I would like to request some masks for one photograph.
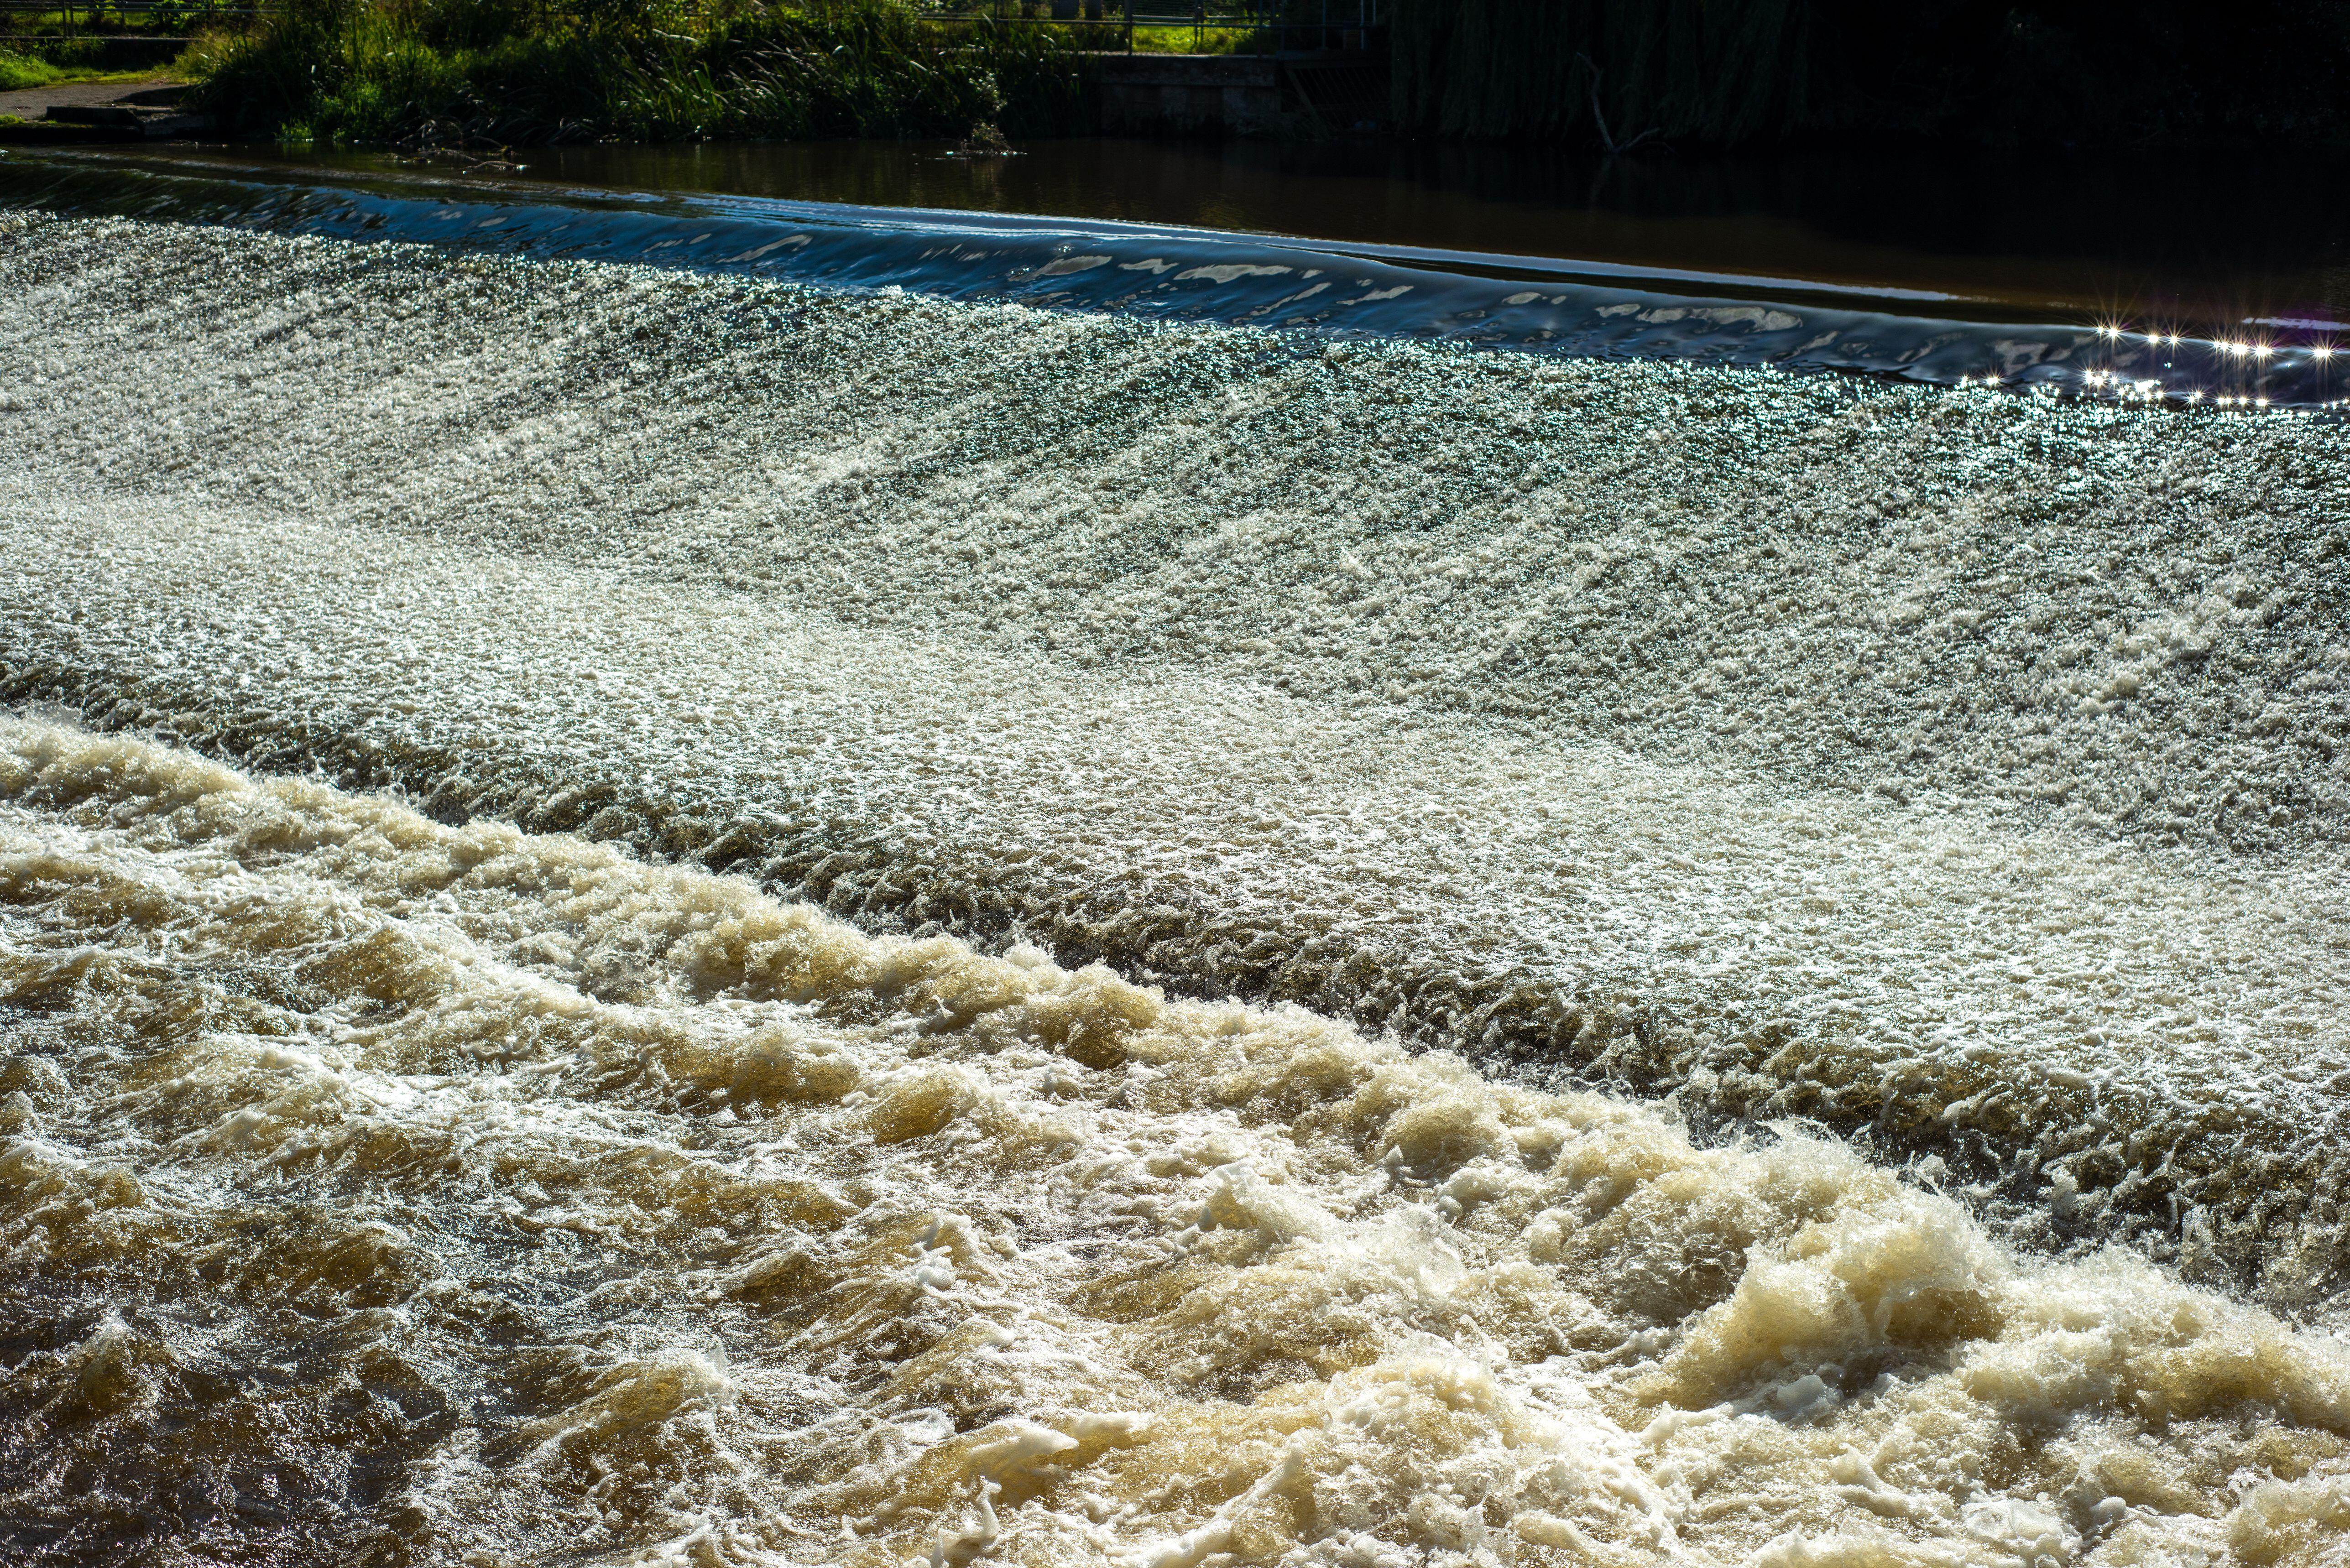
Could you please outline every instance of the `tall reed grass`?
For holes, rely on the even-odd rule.
[[[0,47],[0,91],[16,90],[47,85],[62,74],[57,67],[40,58]]]
[[[920,22],[890,0],[820,0],[788,7],[691,6],[670,0],[577,0],[556,8],[537,0],[292,0],[251,34],[204,39],[186,56],[200,102],[247,134],[386,144],[888,136],[960,136],[986,122],[1016,135],[1062,134],[1079,128],[1085,85],[1081,54],[1055,30],[983,20],[943,26]]]

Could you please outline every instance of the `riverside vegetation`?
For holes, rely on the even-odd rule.
[[[1956,140],[2018,145],[2193,145],[2340,148],[2350,142],[2350,7],[2334,0],[2249,0],[2221,9],[2181,0],[1920,0],[1894,13],[1853,0],[1391,0],[1385,5],[1394,126],[1407,136],[1574,144],[1614,152],[1638,142],[1699,148],[1824,140]],[[962,135],[985,123],[1019,137],[1081,133],[1093,128],[1087,77],[1096,51],[1128,47],[1119,26],[1039,26],[1024,15],[941,22],[906,0],[289,0],[248,32],[203,32],[180,63],[204,106],[241,134],[375,143]],[[1243,28],[1137,29],[1136,47],[1253,50],[1264,37]],[[1296,22],[1320,16],[1319,0],[1292,0]],[[1036,0],[1004,0],[999,10],[1032,14]]]
[[[185,57],[200,103],[239,131],[289,139],[386,143],[869,136],[951,136],[993,123],[1017,136],[1074,131],[1083,98],[1078,50],[1055,30],[981,20],[950,25],[928,24],[891,0],[845,0],[805,7],[686,7],[659,0],[591,0],[566,16],[520,0],[293,0],[257,30],[199,40]]]

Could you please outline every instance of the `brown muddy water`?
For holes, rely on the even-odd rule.
[[[1679,361],[1569,358],[697,271],[205,223],[0,213],[0,1559],[46,1564],[1118,1564],[1138,1567],[2337,1568],[2350,1550],[2350,436],[2320,416],[2206,412]],[[333,208],[411,224],[572,223],[563,212],[483,213],[429,192]]]

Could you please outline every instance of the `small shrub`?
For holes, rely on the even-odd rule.
[[[6,49],[0,49],[0,90],[18,90],[44,86],[57,79],[62,73],[55,67],[43,60],[21,55]]]

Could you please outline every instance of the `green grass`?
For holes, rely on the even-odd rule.
[[[16,90],[46,86],[58,79],[63,73],[47,61],[0,48],[0,90]]]
[[[977,22],[944,26],[921,24],[889,0],[821,0],[796,9],[690,13],[656,0],[596,0],[581,16],[549,23],[530,0],[294,0],[254,34],[202,38],[180,62],[197,85],[191,99],[246,133],[358,145],[621,140],[633,141],[835,136],[960,136],[986,122],[1019,136],[1075,130],[1082,98],[1081,57],[1054,30]]]
[[[56,65],[35,57],[26,57],[0,49],[0,91],[11,91],[67,84],[120,84],[128,86],[161,78],[172,79],[169,70],[105,70],[89,67]]]
[[[1133,46],[1136,52],[1175,54],[1219,55],[1256,51],[1260,41],[1259,30],[1246,27],[1208,27],[1196,30],[1189,26],[1154,26],[1139,25],[1135,27]]]
[[[178,34],[126,27],[119,20],[104,23],[102,30],[84,13],[78,13],[69,26],[54,16],[43,18],[22,13],[0,13],[0,91],[68,82],[91,81],[136,81],[154,75],[166,56],[146,39],[178,47],[187,41]]]

